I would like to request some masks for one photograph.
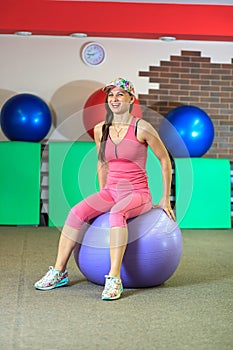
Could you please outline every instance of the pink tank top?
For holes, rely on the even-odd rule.
[[[144,189],[148,189],[148,179],[146,171],[147,147],[148,149],[147,143],[143,143],[138,140],[135,134],[135,130],[137,118],[133,117],[126,134],[122,140],[117,144],[114,143],[109,134],[106,144],[105,156],[109,166],[108,171],[107,182],[106,187],[113,189],[121,190]]]

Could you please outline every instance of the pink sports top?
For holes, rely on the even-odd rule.
[[[108,171],[107,182],[106,187],[112,189],[123,190],[144,189],[148,190],[148,178],[146,170],[147,149],[148,147],[147,143],[143,143],[138,140],[136,136],[137,124],[140,119],[133,117],[126,134],[122,140],[117,144],[114,143],[109,134],[106,144],[105,156],[109,166]]]

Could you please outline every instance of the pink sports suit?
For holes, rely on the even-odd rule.
[[[148,211],[152,208],[152,200],[150,191],[148,187],[148,181],[147,174],[145,169],[147,156],[147,144],[139,141],[136,136],[137,132],[137,123],[141,120],[133,117],[126,134],[122,140],[117,144],[113,143],[109,134],[106,144],[105,157],[108,164],[107,182],[104,188],[98,192],[91,195],[86,198],[73,207],[70,211],[66,221],[67,225],[76,229],[81,229],[83,223],[88,221],[105,212],[110,212],[109,221],[110,219],[110,227],[122,226],[126,226],[126,220],[139,215]]]

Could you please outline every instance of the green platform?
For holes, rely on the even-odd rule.
[[[0,142],[0,162],[1,166],[0,177],[0,225],[38,225],[40,220],[40,172],[41,150],[41,144],[37,143],[23,142],[15,142]]]
[[[225,159],[187,158],[175,159],[176,214],[177,222],[181,228],[231,228],[231,204],[230,161]],[[64,222],[71,207],[88,195],[98,190],[98,185],[96,168],[97,160],[96,148],[94,142],[55,142],[49,144],[49,226],[63,226]],[[153,199],[153,203],[158,203],[162,195],[162,179],[160,163],[149,147],[148,152],[147,169],[150,187]]]
[[[97,173],[96,169],[97,165],[97,157],[95,145],[93,142],[55,142],[49,144],[49,226],[63,226],[64,222],[71,207],[88,195],[97,191],[98,187],[97,182]]]
[[[213,228],[231,228],[231,191],[230,168],[230,164],[229,160],[225,159],[195,158],[181,158],[179,159],[175,159],[176,203],[176,211],[177,221],[180,227],[189,229],[190,228],[198,229]]]
[[[49,226],[55,226],[59,227],[63,226],[64,222],[71,207],[84,198],[98,190],[97,165],[97,156],[95,144],[94,142],[55,142],[49,144]],[[150,149],[149,148],[148,157],[147,168],[149,179],[149,183],[152,193],[154,203],[158,202],[162,195],[162,180],[160,163],[159,162]]]

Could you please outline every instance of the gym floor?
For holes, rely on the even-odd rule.
[[[120,300],[110,302],[102,301],[100,297],[103,287],[89,282],[78,270],[76,263],[72,256],[68,266],[70,281],[69,286],[47,292],[34,290],[33,285],[36,280],[41,277],[54,262],[60,233],[58,229],[46,227],[0,226],[0,258],[2,273],[0,288],[0,347],[5,350],[31,349],[63,349],[114,350],[125,349],[150,350],[154,349],[179,350],[183,349],[212,350],[231,350],[233,342],[233,262],[232,256],[233,246],[233,229],[219,230],[182,230],[183,240],[183,255],[179,266],[171,278],[159,287],[140,289],[125,289]]]

